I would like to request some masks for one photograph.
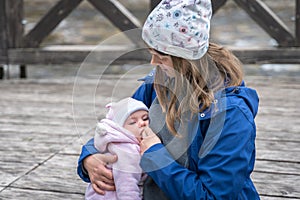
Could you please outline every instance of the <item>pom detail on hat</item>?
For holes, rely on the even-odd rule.
[[[149,47],[161,52],[175,56],[191,60],[199,59],[208,51],[209,41],[210,21],[212,14],[211,0],[162,0],[152,11],[147,18],[143,27],[142,36],[143,40],[149,45]]]
[[[148,111],[148,109],[146,105],[142,102],[129,97],[121,100],[118,102],[113,102],[106,105],[106,109],[107,107],[109,110],[106,116],[106,118],[111,120],[118,124],[118,125],[123,126],[127,118],[133,113],[137,111],[142,110]]]
[[[104,125],[100,123],[97,123],[97,124],[96,128],[95,133],[100,135],[103,136],[107,134],[107,130],[106,130]]]

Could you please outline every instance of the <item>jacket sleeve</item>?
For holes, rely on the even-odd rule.
[[[201,144],[191,145],[189,149],[189,158],[193,157],[189,164],[195,166],[193,170],[188,169],[178,164],[172,157],[165,147],[161,144],[157,144],[152,146],[144,153],[140,164],[142,168],[171,199],[238,199],[238,195],[241,191],[246,180],[253,169],[255,152],[254,148],[255,130],[255,124],[249,120],[239,108],[233,108],[226,111],[226,117],[220,124],[217,119],[211,130],[220,130],[219,134],[215,134],[205,143]],[[198,130],[198,135],[195,137],[201,137],[201,131]],[[206,149],[199,149],[200,145]],[[210,127],[206,134],[214,134],[209,133]],[[194,139],[199,143],[200,140]],[[194,147],[198,145],[198,149]],[[211,144],[214,144],[212,148]]]
[[[82,148],[81,154],[80,154],[77,167],[77,173],[82,180],[86,182],[90,182],[90,180],[87,171],[84,169],[83,164],[83,160],[87,157],[93,154],[98,153],[97,149],[94,146],[94,137],[87,142],[87,144],[83,145]]]

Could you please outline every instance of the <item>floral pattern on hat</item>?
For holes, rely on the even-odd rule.
[[[153,10],[149,15],[146,20],[143,27],[142,36],[143,40],[152,48],[164,53],[191,60],[199,59],[207,52],[209,44],[209,40],[210,22],[212,14],[211,0],[162,0]]]

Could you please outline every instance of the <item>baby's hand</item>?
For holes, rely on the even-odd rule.
[[[153,132],[151,128],[147,127],[146,126],[142,134],[142,140],[140,144],[141,155],[142,153],[142,156],[144,152],[149,148],[155,144],[161,143],[161,141],[157,135]]]

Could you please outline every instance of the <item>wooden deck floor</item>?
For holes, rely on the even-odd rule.
[[[100,108],[112,97],[117,98],[129,96],[139,83],[136,82],[137,76],[106,76],[102,77],[99,84],[97,79],[77,79],[74,86],[74,79],[28,80],[5,80],[0,82],[0,199],[74,199],[83,199],[86,184],[79,179],[76,173],[77,160],[82,144],[93,135],[92,129],[98,116],[105,111]],[[300,82],[299,77],[264,77],[260,76],[254,77],[248,76],[246,80],[247,84],[258,91],[260,98],[260,110],[256,119],[257,127],[257,157],[255,171],[252,176],[262,199],[268,200],[275,199],[300,199],[300,114],[299,110],[300,100]]]

